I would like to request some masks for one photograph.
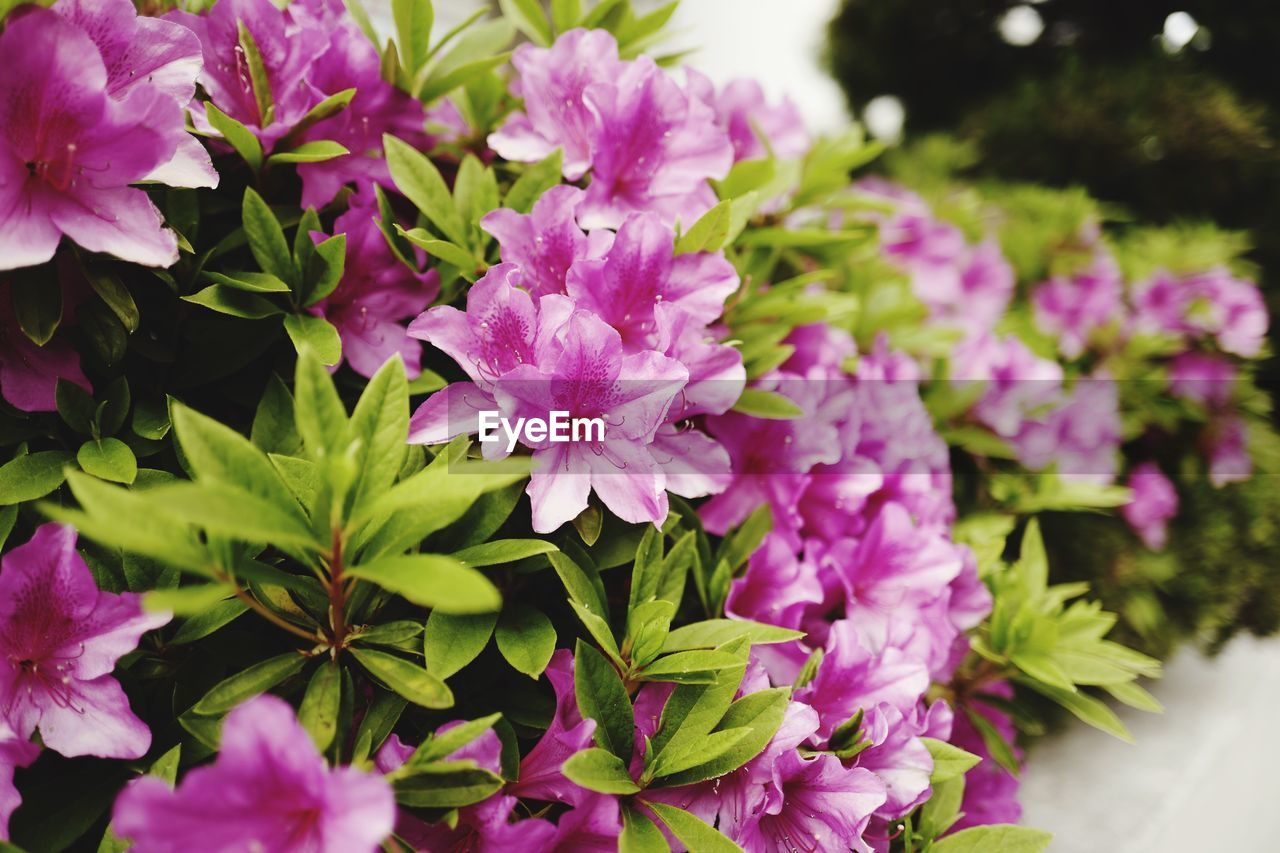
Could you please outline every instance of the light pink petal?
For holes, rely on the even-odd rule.
[[[40,716],[39,726],[41,737],[47,747],[67,757],[92,756],[103,758],[136,759],[146,754],[151,744],[151,731],[131,710],[128,699],[118,681],[109,675],[90,681],[74,681],[68,687],[69,700],[65,706],[58,702],[47,702]]]
[[[158,210],[142,190],[126,187],[99,189],[77,186],[75,196],[68,196],[53,209],[53,220],[63,233],[88,250],[111,254],[123,260],[154,267],[169,267],[178,260],[177,235],[164,227]]]
[[[433,394],[411,416],[408,444],[434,445],[444,443],[459,435],[473,434],[478,431],[478,412],[496,409],[493,398],[472,383],[463,382],[451,384]]]
[[[586,509],[592,481],[586,462],[577,455],[573,446],[568,444],[552,444],[547,449],[534,452],[534,469],[526,491],[531,499],[533,529],[539,533],[551,533]]]
[[[180,138],[173,157],[167,162],[159,166],[146,176],[144,180],[175,187],[194,188],[215,188],[219,181],[219,175],[212,165],[209,153],[197,138],[188,134]]]
[[[634,523],[647,522],[661,524],[668,516],[668,501],[665,478],[647,448],[634,441],[606,441],[599,456],[592,454],[587,457],[592,469],[591,484],[597,494],[611,512],[623,520]]]

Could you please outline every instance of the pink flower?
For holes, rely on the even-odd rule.
[[[653,213],[630,214],[618,230],[612,245],[601,258],[579,260],[569,269],[566,281],[568,293],[580,308],[589,310],[619,331],[629,352],[652,347],[658,338],[656,310],[660,305],[674,305],[704,326],[716,320],[723,311],[724,301],[738,288],[739,280],[736,272],[722,254],[700,253],[674,255],[675,233]]]
[[[718,123],[728,134],[734,150],[734,161],[766,158],[771,150],[774,156],[784,160],[798,158],[807,151],[810,139],[802,118],[794,103],[788,97],[774,104],[768,102],[759,83],[749,79],[739,79],[729,82],[717,93],[711,79],[689,67],[686,71],[691,92],[715,110]]]
[[[1168,366],[1170,390],[1176,395],[1204,405],[1223,406],[1231,399],[1234,391],[1233,385],[1239,375],[1236,366],[1224,357],[1192,351],[1177,355]]]
[[[1248,480],[1252,473],[1252,460],[1248,452],[1247,425],[1243,419],[1232,415],[1225,415],[1212,420],[1208,428],[1210,482],[1218,488],[1230,483]]]
[[[862,837],[873,812],[885,801],[885,790],[882,782],[868,770],[845,767],[837,757],[827,754],[804,758],[794,751],[783,755],[773,767],[774,786],[768,789],[757,821],[747,824],[736,839],[744,849],[756,851],[830,850],[851,849],[868,853],[871,849]]]
[[[567,321],[561,351],[542,368],[526,363],[507,373],[494,390],[499,409],[514,416],[549,419],[552,411],[567,412],[569,418],[603,419],[605,426],[604,438],[566,442],[524,440],[532,448],[535,466],[528,490],[532,502],[534,531],[549,533],[587,509],[589,492],[593,489],[607,507],[623,521],[662,523],[668,512],[665,474],[649,449],[673,401],[688,379],[688,370],[674,360],[652,351],[625,354],[619,333],[589,312],[577,309]]]
[[[1114,481],[1119,467],[1119,449],[1122,437],[1117,383],[1105,374],[1079,378],[1056,408],[1036,420],[1026,422],[1014,441],[1019,460],[1029,469],[1039,471],[1055,465],[1058,474],[1098,484],[1108,484]]]
[[[395,800],[391,787],[381,777],[355,768],[329,768],[285,701],[264,694],[232,710],[223,724],[219,755],[213,764],[190,771],[175,791],[157,778],[145,777],[132,782],[116,800],[113,817],[114,830],[142,850],[157,851],[257,849],[261,850],[374,851],[391,834],[395,818]]]
[[[1131,501],[1121,508],[1121,515],[1149,549],[1158,551],[1163,549],[1167,541],[1167,522],[1176,515],[1178,507],[1178,496],[1173,484],[1154,462],[1143,462],[1131,472],[1128,483],[1133,492]]]
[[[1214,336],[1219,346],[1226,352],[1246,358],[1256,357],[1264,344],[1268,324],[1268,318],[1264,300],[1256,284],[1233,276],[1224,268],[1216,268],[1189,278],[1188,285],[1198,297],[1199,311],[1194,305],[1190,323],[1197,329]]]
[[[957,347],[951,362],[951,381],[957,384],[971,381],[984,383],[983,394],[973,406],[973,415],[998,435],[1008,438],[1018,435],[1026,421],[1042,414],[1062,398],[1063,368],[1055,361],[1036,357],[1017,336],[1010,335],[1002,339],[990,334],[983,334],[967,340]]]
[[[402,321],[420,314],[439,292],[439,275],[434,269],[420,274],[408,268],[391,253],[376,220],[379,214],[371,199],[356,194],[350,208],[336,219],[334,233],[346,233],[346,258],[342,280],[332,294],[311,308],[312,313],[327,318],[337,329],[342,341],[342,356],[359,375],[370,377],[397,352],[403,357],[408,378],[416,378],[420,372],[421,346],[413,338]]]
[[[529,214],[520,214],[504,207],[488,212],[481,220],[482,227],[499,241],[502,261],[519,267],[523,286],[534,297],[566,293],[566,277],[571,266],[579,259],[602,256],[612,242],[612,233],[605,231],[597,231],[588,236],[576,225],[576,212],[584,194],[582,190],[566,185],[558,185],[546,191],[537,201]]]
[[[1055,337],[1062,354],[1073,360],[1082,355],[1095,332],[1117,321],[1120,312],[1123,284],[1119,268],[1111,255],[1099,250],[1090,266],[1070,276],[1057,276],[1040,285],[1033,294],[1032,299],[1037,327],[1046,334]]]
[[[981,762],[966,773],[964,798],[961,807],[962,816],[952,828],[953,832],[973,826],[1002,823],[1017,823],[1023,811],[1017,797],[1020,784],[1018,777],[1005,770],[990,757],[983,738],[965,714],[956,714],[951,740],[953,744],[982,758]],[[1014,743],[1016,731],[1008,714],[980,702],[973,702],[969,707],[987,720],[1006,741]],[[1012,699],[1014,693],[1007,683],[1002,682],[987,687],[987,692],[1001,698]],[[1022,751],[1014,744],[1014,754],[1021,761]]]
[[[543,158],[557,147],[565,148],[564,176],[573,182],[590,170],[593,176],[578,217],[587,228],[617,227],[630,212],[652,211],[669,224],[679,220],[688,226],[717,201],[706,180],[725,177],[732,163],[733,149],[728,137],[717,125],[712,108],[687,93],[645,56],[631,62],[618,61],[616,41],[603,30],[573,30],[561,36],[551,48],[520,47],[512,61],[520,76],[515,90],[525,98],[525,112],[513,114],[488,142],[504,158],[526,162]]]
[[[90,392],[92,388],[81,370],[79,356],[63,335],[59,334],[43,346],[38,346],[29,339],[18,324],[11,305],[10,288],[8,282],[0,282],[0,392],[8,403],[23,411],[55,411],[57,381],[62,378]]]
[[[518,780],[509,786],[508,792],[518,797],[579,805],[589,800],[593,794],[567,779],[560,769],[570,756],[591,746],[596,724],[594,720],[582,718],[577,704],[574,681],[574,660],[571,652],[562,648],[554,654],[545,671],[555,693],[556,707],[550,725],[539,741],[522,759]]]
[[[108,74],[107,93],[116,100],[125,99],[133,89],[150,88],[169,96],[184,110],[195,95],[196,81],[203,65],[199,40],[189,29],[174,22],[138,15],[134,4],[125,0],[60,0],[52,7],[63,18],[82,29],[97,45]],[[218,179],[208,152],[198,140],[179,127],[174,129],[177,147],[172,158],[147,176],[147,180],[179,187],[217,187]]]
[[[21,803],[21,796],[13,783],[15,769],[29,766],[41,752],[39,745],[27,739],[19,737],[4,719],[0,719],[0,841],[7,841],[9,837],[9,822],[13,813]]]
[[[20,737],[28,737],[38,729],[46,746],[68,757],[92,755],[107,758],[139,758],[147,752],[152,738],[146,725],[134,715],[122,687],[111,674],[119,657],[135,649],[142,634],[168,623],[170,613],[144,613],[139,595],[128,593],[120,595],[99,591],[85,562],[75,550],[76,532],[68,526],[49,524],[39,527],[29,542],[5,554],[0,571],[0,715],[7,718]]]
[[[0,37],[0,55],[5,56],[8,73],[0,87],[0,270],[40,264],[51,259],[63,234],[90,251],[108,253],[137,264],[165,267],[177,261],[177,236],[162,227],[161,215],[143,191],[128,185],[148,178],[172,159],[186,135],[181,108],[172,95],[155,86],[132,86],[121,89],[119,99],[110,95],[108,70],[98,46],[83,29],[52,10],[29,8],[11,17]]]

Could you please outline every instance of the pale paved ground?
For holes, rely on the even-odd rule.
[[[1137,741],[1130,746],[1081,725],[1039,745],[1024,776],[1024,823],[1056,832],[1052,850],[1067,853],[1203,853],[1280,850],[1280,803],[1275,802],[1280,761],[1280,643],[1241,639],[1213,662],[1188,651],[1172,661],[1165,678],[1150,687],[1167,708],[1163,716],[1120,710]],[[819,68],[824,25],[836,7],[836,0],[685,0],[676,18],[676,47],[701,46],[690,61],[719,83],[740,76],[758,76],[771,96],[787,94],[797,103],[811,129],[837,129],[846,118],[839,89]],[[451,25],[479,6],[478,0],[437,0],[437,24]],[[389,0],[368,3],[377,20],[389,22]]]

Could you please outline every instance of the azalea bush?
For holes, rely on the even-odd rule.
[[[1255,396],[1244,377],[1266,330],[1256,290],[1228,256],[1117,255],[1092,208],[1060,199],[993,221],[984,203],[952,225],[934,201],[855,174],[881,153],[857,132],[810,140],[789,103],[769,102],[749,80],[718,87],[660,47],[673,5],[642,14],[624,0],[509,2],[442,32],[427,0],[392,2],[392,33],[380,35],[357,2],[238,0],[140,14],[128,0],[65,0],[8,11],[0,41],[11,71],[0,84],[0,446],[0,831],[18,848],[344,850],[1041,850],[1049,835],[1016,825],[1023,748],[1053,708],[1127,738],[1109,701],[1158,710],[1138,679],[1159,675],[1160,662],[1115,640],[1117,617],[1048,555],[1061,517],[1100,517],[1152,554],[1164,547],[1185,489],[1249,486]],[[1107,574],[1086,552],[1079,576]]]

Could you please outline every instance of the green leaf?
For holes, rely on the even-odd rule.
[[[551,0],[551,17],[556,31],[562,33],[574,28],[582,16],[582,0]]]
[[[209,691],[194,707],[194,713],[204,716],[214,716],[222,714],[248,699],[261,694],[302,670],[308,662],[307,658],[295,652],[290,652],[258,663],[222,681]]]
[[[495,723],[501,718],[501,714],[496,713],[486,717],[461,723],[444,732],[429,737],[412,755],[408,763],[412,765],[440,760],[445,758],[474,741],[486,732],[492,729]]]
[[[451,556],[459,562],[474,567],[479,567],[509,564],[531,557],[549,553],[558,550],[554,544],[538,539],[501,539],[479,544],[456,552]]]
[[[246,188],[242,204],[242,220],[250,250],[263,271],[270,273],[293,287],[297,282],[297,271],[294,265],[292,253],[286,241],[280,224],[275,215],[255,190]]]
[[[773,180],[777,172],[776,160],[766,159],[744,160],[734,164],[725,180],[714,183],[720,199],[731,200],[760,189]]]
[[[341,671],[336,663],[326,662],[319,667],[311,678],[298,711],[298,719],[322,753],[327,750],[337,733],[341,690]]]
[[[676,605],[669,601],[660,599],[641,603],[631,609],[627,616],[627,630],[624,648],[630,648],[630,659],[633,665],[644,666],[657,657],[662,650],[672,620],[675,614]]]
[[[486,166],[473,154],[467,153],[464,157],[455,180],[454,189],[455,204],[465,223],[470,226],[476,224],[482,216],[499,206],[499,193],[495,174],[492,168]],[[481,235],[480,242],[471,244],[481,248],[488,239],[486,235]]]
[[[5,274],[12,277],[9,294],[14,315],[21,329],[31,341],[39,346],[43,346],[51,340],[61,321],[63,308],[60,285],[55,277],[48,277],[46,272],[49,268],[45,267]]]
[[[505,196],[504,206],[520,213],[528,213],[546,190],[560,182],[563,162],[563,149],[558,148],[544,159],[527,167],[514,182]]]
[[[429,103],[459,87],[466,86],[476,79],[505,64],[510,58],[510,52],[506,52],[468,62],[443,73],[432,72],[426,79],[418,94],[419,99],[425,103]],[[494,23],[507,23],[504,21],[495,21]]]
[[[625,686],[613,665],[595,648],[578,640],[575,652],[575,690],[577,702],[582,716],[596,721],[595,740],[598,745],[615,755],[625,764],[630,764],[634,744],[635,730],[632,705]]]
[[[350,568],[345,572],[348,576],[369,581],[418,605],[432,608],[456,615],[465,615],[497,611],[502,605],[501,594],[483,574],[447,556],[426,554],[409,554],[385,557]]]
[[[291,150],[270,155],[267,160],[268,166],[287,163],[316,163],[326,161],[349,154],[349,149],[334,140],[316,140],[303,143]]]
[[[536,44],[540,46],[549,46],[554,39],[550,23],[547,19],[538,0],[499,0],[499,5],[505,18],[510,21]]]
[[[256,544],[288,544],[317,551],[328,544],[316,540],[310,527],[302,518],[296,502],[290,497],[291,508],[271,502],[239,487],[217,482],[194,483],[179,482],[156,487],[148,492],[154,506],[163,507],[165,513],[188,524],[203,528],[209,533]]]
[[[597,573],[586,571],[578,562],[561,552],[548,553],[548,558],[572,600],[580,604],[590,614],[603,619],[607,614],[604,602],[603,586]]]
[[[671,831],[673,835],[691,851],[702,853],[742,853],[742,848],[701,820],[693,815],[676,807],[660,803],[650,802],[646,804]]]
[[[1018,758],[1009,742],[1004,737],[982,713],[970,707],[964,707],[966,716],[982,738],[985,748],[993,760],[1001,767],[1016,777],[1021,773]]]
[[[681,684],[676,687],[663,710],[661,725],[653,739],[655,754],[669,748],[681,750],[703,738],[719,724],[731,705],[746,668],[750,645],[744,640],[725,645],[724,651],[734,654],[737,662],[733,669],[725,671],[720,679],[710,684]]]
[[[301,448],[301,439],[298,433],[294,417],[294,400],[288,388],[278,375],[272,373],[268,378],[253,420],[250,435],[251,442],[266,453],[293,454]]]
[[[398,354],[386,362],[369,381],[351,416],[351,434],[361,442],[356,457],[357,480],[354,490],[356,507],[389,488],[395,479],[405,452],[405,441],[409,427],[408,385],[402,360]]]
[[[383,139],[387,163],[393,180],[398,188],[427,218],[450,242],[460,245],[467,244],[466,230],[447,187],[435,165],[422,153],[395,137],[386,134]]]
[[[539,610],[524,603],[514,603],[505,608],[498,620],[495,632],[497,646],[502,655],[515,669],[535,679],[539,678],[549,662],[555,650],[556,631],[550,620]]]
[[[303,304],[309,308],[332,294],[340,284],[345,271],[346,245],[346,233],[332,236],[315,245],[314,253],[304,270],[304,278],[308,286]]]
[[[136,331],[140,322],[140,315],[136,304],[130,292],[116,276],[102,275],[86,269],[86,277],[94,290],[130,334]]]
[[[675,245],[675,254],[714,252],[722,248],[728,235],[731,221],[730,201],[721,201],[704,214],[680,238]]]
[[[670,762],[670,767],[661,769],[663,786],[678,786],[719,777],[739,768],[762,752],[781,726],[790,697],[790,689],[785,687],[769,689],[746,695],[729,705],[712,734],[674,739],[659,753],[659,759]],[[744,734],[719,738],[720,751],[711,750],[709,746],[720,732],[739,731]],[[729,678],[735,691],[738,683]],[[669,751],[672,759],[665,758]]]
[[[310,109],[299,121],[294,124],[286,135],[279,142],[276,147],[282,150],[291,148],[294,141],[298,139],[304,132],[319,122],[335,116],[347,108],[357,92],[357,88],[349,88],[335,93],[327,97]]]
[[[247,65],[252,91],[257,109],[259,126],[264,129],[272,123],[274,112],[273,95],[271,91],[269,77],[264,62],[253,35],[243,20],[237,20],[239,39],[239,46]]]
[[[679,683],[709,683],[717,681],[720,673],[736,666],[738,661],[735,655],[719,650],[693,650],[673,653],[665,656],[647,665],[635,676],[637,680],[656,681],[665,681]]]
[[[469,280],[474,280],[478,263],[475,257],[465,248],[452,242],[433,239],[425,229],[417,228],[407,231],[397,224],[396,230],[400,235],[432,256],[456,267],[463,276]]]
[[[210,101],[204,102],[206,114],[210,124],[235,150],[255,173],[261,168],[263,161],[263,152],[259,140],[246,126],[222,112]]]
[[[401,64],[410,77],[414,77],[425,63],[430,51],[430,38],[434,17],[433,3],[429,0],[391,0],[391,10],[396,32],[396,44]]]
[[[329,366],[337,364],[342,359],[342,350],[341,339],[336,328],[324,318],[306,314],[289,314],[284,317],[284,327],[299,353],[305,348],[312,349],[322,364]]]
[[[451,707],[455,701],[452,693],[442,680],[410,662],[390,654],[374,650],[353,647],[348,650],[362,666],[394,692],[414,703],[425,708],[438,709]]]
[[[313,458],[337,453],[340,445],[344,443],[348,430],[347,412],[334,386],[332,378],[314,351],[308,349],[299,353],[295,382],[296,407],[295,420],[305,447]]]
[[[753,644],[769,644],[785,642],[803,637],[803,632],[746,620],[714,619],[695,623],[677,628],[668,634],[662,648],[663,653],[694,649],[718,647],[734,639],[745,638]]]
[[[960,810],[963,800],[965,783],[963,775],[954,777],[947,781],[934,784],[932,794],[919,810],[916,826],[919,836],[928,839],[935,839],[947,831],[960,817]]]
[[[210,280],[225,287],[248,292],[261,293],[280,293],[289,292],[289,286],[279,278],[269,273],[253,272],[237,272],[226,274],[206,271],[204,275]]]
[[[476,766],[472,761],[454,762],[439,762],[415,768],[414,774],[396,781],[394,785],[398,802],[409,807],[445,809],[459,808],[485,800],[503,786],[502,777]]]
[[[104,438],[97,441],[92,440],[84,443],[78,450],[76,458],[79,465],[85,472],[104,480],[125,484],[131,484],[136,477],[138,469],[136,457],[127,445],[115,438]]]
[[[305,521],[288,489],[281,480],[267,456],[250,441],[231,428],[175,401],[171,408],[174,432],[197,481],[219,483],[240,488],[269,502],[279,510],[293,515],[298,525],[305,525]]]
[[[626,766],[621,759],[612,753],[598,748],[589,748],[573,754],[562,766],[562,771],[566,777],[583,787],[600,793],[625,795],[639,792],[641,788],[632,780]]]
[[[41,451],[17,457],[0,467],[0,505],[18,504],[45,496],[60,486],[66,478],[64,470],[72,458],[70,453],[62,451]]]
[[[787,397],[775,392],[754,388],[746,388],[732,410],[757,418],[775,420],[788,420],[801,418],[805,416],[804,410]]]
[[[433,610],[427,621],[424,633],[424,649],[427,669],[441,679],[447,679],[462,669],[482,652],[494,630],[499,615],[495,613],[467,616],[455,616]]]
[[[661,831],[654,822],[641,812],[625,804],[622,809],[623,829],[619,837],[618,853],[669,853],[670,848]]]
[[[1056,702],[1082,721],[1123,741],[1132,743],[1133,739],[1124,725],[1112,710],[1103,702],[1083,692],[1065,690],[1037,680],[1023,677],[1015,677],[1016,681],[1040,693]]]
[[[1107,685],[1103,688],[1118,701],[1133,708],[1154,713],[1163,713],[1163,706],[1150,692],[1133,682]]]
[[[965,829],[936,841],[930,849],[931,853],[1039,853],[1049,847],[1053,834],[1039,830],[1008,824],[990,824]]]
[[[724,539],[717,553],[717,562],[724,562],[731,573],[746,563],[750,556],[759,548],[765,537],[772,528],[772,513],[768,504],[763,504],[751,513],[748,518]]]
[[[248,605],[239,599],[227,598],[218,601],[211,606],[199,610],[184,622],[166,644],[171,646],[187,644],[205,638],[241,616],[248,610]]]
[[[981,761],[981,757],[968,752],[947,742],[924,736],[922,741],[928,749],[933,760],[933,769],[930,779],[930,784],[935,785],[961,776]]]
[[[260,319],[285,313],[280,308],[263,298],[238,288],[234,288],[216,284],[181,298],[185,301],[200,305],[220,313],[245,319]]]

